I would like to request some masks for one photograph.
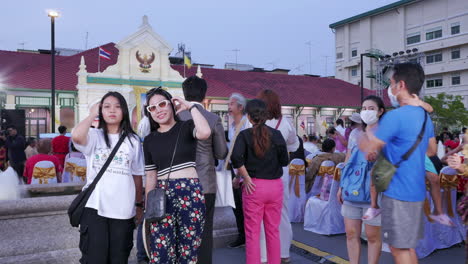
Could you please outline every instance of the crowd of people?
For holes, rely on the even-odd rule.
[[[432,107],[418,98],[424,79],[424,72],[420,65],[405,63],[394,65],[388,95],[394,110],[387,112],[383,99],[374,95],[364,98],[360,112],[351,115],[346,126],[343,119],[337,119],[334,127],[329,127],[324,135],[306,135],[299,137],[293,125],[282,116],[279,96],[272,90],[261,90],[255,99],[247,100],[243,95],[235,93],[230,96],[228,106],[231,123],[225,133],[220,117],[204,109],[203,103],[208,87],[204,80],[195,76],[187,78],[183,84],[184,99],[173,96],[161,87],[150,89],[146,95],[144,125],[140,124],[138,134],[132,129],[127,102],[119,92],[109,92],[90,109],[90,114],[74,128],[71,139],[65,136],[66,127],[59,127],[60,135],[51,140],[29,138],[27,143],[13,126],[0,136],[0,169],[5,169],[7,163],[30,184],[34,165],[39,161],[46,160],[55,163],[57,182],[62,182],[62,175],[68,157],[86,158],[86,188],[93,182],[119,140],[123,142],[87,202],[80,224],[80,237],[81,263],[126,263],[133,245],[133,229],[137,227],[137,258],[140,263],[212,263],[214,209],[217,189],[216,178],[216,166],[222,159],[231,173],[235,206],[234,211],[239,236],[228,246],[235,247],[246,246],[246,263],[290,263],[290,249],[292,238],[292,228],[288,214],[289,186],[288,163],[295,158],[303,159],[307,167],[305,190],[309,194],[323,161],[346,164],[337,195],[344,219],[350,263],[360,263],[360,235],[363,222],[368,240],[368,263],[378,263],[383,242],[388,243],[396,263],[418,263],[414,248],[423,236],[423,205],[426,194],[426,178],[430,184],[430,191],[435,208],[429,217],[440,224],[454,225],[442,209],[439,179],[438,175],[444,163],[466,176],[468,170],[457,153],[467,148],[466,128],[457,136],[445,129],[436,139],[433,124],[428,113],[432,112]],[[156,188],[164,189],[166,197],[165,216],[159,221],[143,221],[147,195]],[[382,158],[396,168],[388,186],[379,192],[376,180],[372,177],[374,168],[380,167]],[[358,175],[363,183],[356,188],[364,194],[352,198],[349,191],[351,174]],[[462,214],[466,217],[467,200],[461,199]],[[97,128],[91,127],[97,116],[100,122]],[[356,169],[363,173],[355,174]]]

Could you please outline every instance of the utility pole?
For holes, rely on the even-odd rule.
[[[236,48],[236,49],[231,50],[234,52],[235,52],[235,61],[236,67],[235,65],[236,69],[235,67],[236,71],[238,68],[238,52],[240,52],[240,50]]]
[[[312,45],[311,41],[309,41],[305,43],[309,48],[309,73],[312,74],[312,64],[311,55]]]

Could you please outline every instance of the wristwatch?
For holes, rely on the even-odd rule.
[[[144,208],[144,203],[142,202],[136,202],[135,205],[137,207]]]

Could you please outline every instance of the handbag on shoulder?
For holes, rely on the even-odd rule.
[[[427,117],[428,114],[424,111],[425,116],[423,125],[415,143],[413,145],[402,157],[400,161],[396,164],[391,163],[385,156],[382,150],[380,153],[373,167],[371,173],[374,186],[375,185],[377,192],[383,192],[387,190],[390,183],[397,169],[403,161],[406,161],[416,149],[422,140],[424,133],[426,125]]]
[[[121,136],[119,140],[113,149],[110,155],[89,187],[79,193],[77,197],[73,200],[67,211],[69,218],[70,223],[72,227],[79,227],[80,220],[87,202],[89,198],[94,190],[97,184],[102,177],[107,168],[111,162],[115,155],[125,138],[125,136]]]
[[[146,200],[145,213],[144,218],[145,222],[149,223],[158,222],[166,216],[166,190],[163,188],[157,188],[158,187],[148,192]],[[183,123],[178,132],[178,133],[171,161],[170,167],[167,178],[167,186],[169,183],[169,179],[176,151],[178,144],[180,134],[182,129]]]

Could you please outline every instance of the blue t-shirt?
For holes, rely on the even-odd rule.
[[[383,149],[384,154],[391,163],[395,164],[401,161],[402,157],[412,146],[415,142],[423,125],[425,112],[422,108],[413,106],[403,106],[385,114],[379,123],[379,127],[375,136],[386,143]],[[384,193],[385,195],[398,200],[414,202],[424,200],[426,192],[425,179],[425,159],[426,151],[428,147],[429,139],[434,137],[433,123],[428,115],[423,139],[416,149],[409,158],[409,159],[401,163],[394,176],[388,188]]]

